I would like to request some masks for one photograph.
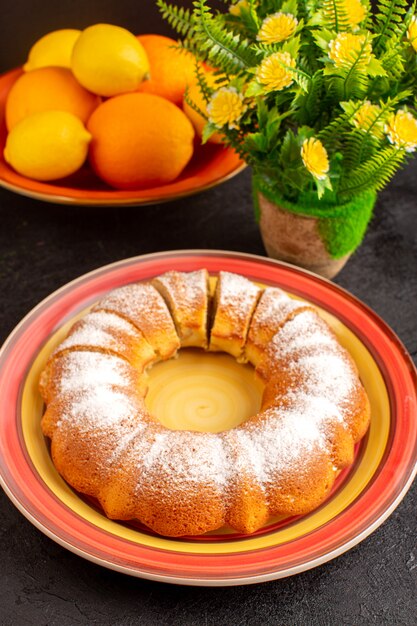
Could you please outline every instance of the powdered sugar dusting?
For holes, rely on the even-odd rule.
[[[280,407],[269,409],[260,415],[261,421],[254,425],[238,429],[236,433],[236,451],[237,455],[236,470],[238,474],[249,471],[260,485],[264,487],[270,482],[272,478],[276,479],[296,472],[316,458],[318,453],[327,452],[327,443],[324,435],[320,428],[320,423],[316,416],[315,410],[311,410],[308,404],[302,406],[297,404],[289,408]]]
[[[273,337],[268,347],[268,354],[275,353],[277,356],[284,357],[293,355],[298,352],[307,350],[311,348],[318,349],[322,347],[338,346],[334,336],[317,314],[311,311],[306,311],[297,315],[285,324]]]
[[[280,289],[274,288],[266,288],[262,294],[255,311],[252,319],[249,334],[249,340],[262,347],[264,347],[279,328],[292,313],[309,305],[305,302],[295,300],[289,297],[285,292]]]
[[[80,393],[69,394],[63,403],[63,408],[61,418],[61,422],[71,423],[77,426],[78,432],[88,432],[95,429],[105,429],[109,427],[120,426],[120,437],[123,433],[124,422],[136,421],[140,412],[140,404],[136,401],[126,392],[103,386],[98,388],[91,388]]]
[[[106,296],[94,307],[94,311],[102,310],[111,311],[125,317],[139,329],[157,353],[166,358],[171,357],[180,344],[173,321],[166,304],[159,292],[150,283],[133,283],[119,288],[112,291]]]
[[[304,392],[313,394],[322,398],[330,398],[337,405],[342,405],[349,400],[351,396],[357,381],[355,373],[349,361],[340,354],[327,351],[321,351],[320,353],[307,355],[300,357],[292,366],[300,372],[302,376],[302,387]]]
[[[135,283],[114,290],[106,296],[94,307],[94,311],[102,309],[119,313],[126,316],[131,322],[141,330],[152,324],[152,327],[156,326],[169,327],[170,331],[174,330],[173,323],[166,305],[159,293],[152,285],[145,283]]]
[[[120,341],[115,338],[113,334],[101,328],[95,327],[91,325],[83,325],[72,332],[58,347],[54,354],[55,354],[67,349],[77,347],[84,347],[99,348],[103,350],[111,350],[117,352],[124,349]]]
[[[113,450],[108,459],[108,465],[109,467],[118,461],[122,454],[126,453],[126,451],[138,437],[142,437],[145,429],[146,429],[146,424],[143,422],[139,422],[138,426],[137,426],[131,431],[123,431],[119,433],[113,444]]]
[[[217,434],[183,431],[169,431],[165,430],[156,434],[155,439],[151,446],[144,451],[140,461],[149,481],[160,479],[167,476],[176,492],[186,491],[191,488],[195,489],[202,484],[213,484],[219,491],[224,490],[228,482],[230,470],[229,463],[226,454],[222,436]]]
[[[135,370],[123,359],[114,355],[97,352],[79,351],[67,353],[60,358],[55,369],[53,380],[57,393],[67,393],[72,391],[85,389],[110,386],[115,386],[123,388],[130,389],[135,379]]]
[[[255,304],[261,292],[261,290],[253,283],[242,276],[227,272],[219,272],[219,291],[218,308],[229,310],[234,319],[240,322],[246,322],[251,314]]]
[[[220,272],[216,315],[222,311],[243,343],[251,317],[255,340],[259,329],[262,342],[268,334],[266,360],[259,365],[274,373],[282,367],[294,385],[285,390],[285,402],[269,408],[232,430],[216,434],[186,431],[171,431],[152,421],[141,398],[135,394],[133,387],[140,373],[121,357],[97,351],[81,350],[65,352],[67,348],[79,347],[120,352],[120,344],[129,344],[128,338],[144,335],[162,353],[165,345],[177,337],[174,325],[166,304],[157,290],[150,284],[131,284],[109,293],[74,329],[57,350],[63,353],[52,362],[51,381],[57,393],[56,403],[60,410],[59,425],[75,437],[87,434],[85,440],[94,442],[98,462],[107,470],[116,463],[126,459],[133,476],[137,474],[136,494],[139,499],[146,489],[157,492],[161,484],[171,486],[162,493],[167,501],[180,495],[186,502],[187,494],[197,495],[205,486],[228,498],[233,484],[243,477],[251,478],[268,494],[272,484],[300,474],[308,476],[309,469],[317,462],[328,461],[332,453],[332,429],[335,424],[344,424],[344,411],[359,382],[348,355],[340,346],[325,322],[313,311],[300,311],[311,305],[291,299],[280,289],[266,288],[255,310],[262,290],[244,277],[227,272]],[[186,309],[192,308],[206,293],[206,270],[187,273],[186,285],[178,272],[169,272],[158,278],[159,282],[175,292]]]
[[[184,272],[170,271],[154,279],[153,284],[165,299],[171,312],[182,346],[187,347],[193,346],[200,347],[207,347],[207,324],[209,297],[208,288],[208,270],[198,270],[193,272]]]
[[[116,314],[109,311],[92,311],[84,317],[83,321],[95,327],[105,329],[111,328],[114,331],[134,338],[138,338],[138,331],[135,326],[125,319]]]
[[[207,274],[206,270],[198,270],[193,272],[181,273],[183,272],[170,271],[156,278],[156,282],[164,286],[168,292],[172,295],[177,305],[183,309],[188,310],[188,314],[197,307],[204,306],[204,301],[207,301]]]

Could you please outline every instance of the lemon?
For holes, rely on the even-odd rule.
[[[44,111],[30,115],[14,126],[8,135],[4,152],[4,158],[17,172],[27,177],[42,181],[53,180],[67,176],[78,170],[85,161],[91,136],[77,116],[65,111]]]
[[[50,32],[39,39],[30,49],[27,61],[23,67],[24,71],[30,71],[38,68],[52,66],[70,68],[71,62],[71,57],[74,45],[82,31],[75,29],[61,29]]]
[[[87,89],[98,95],[107,96],[112,96],[136,90],[149,71],[149,62],[145,50],[135,36],[126,29],[111,24],[96,24],[85,29],[77,40],[73,50],[71,68],[78,81]]]

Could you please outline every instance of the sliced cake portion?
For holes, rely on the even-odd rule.
[[[208,329],[209,295],[209,278],[207,270],[202,269],[191,272],[170,271],[156,278],[152,282],[153,286],[158,290],[165,300],[173,318],[182,347],[198,347],[206,349],[208,345],[208,339],[207,335]]]
[[[251,319],[258,301],[263,290],[249,280],[242,276],[227,272],[220,272],[214,298],[214,307],[209,349],[213,351],[223,351],[232,355],[240,362],[246,362],[244,348]]]
[[[146,368],[155,362],[158,358],[155,352],[140,330],[127,320],[114,313],[103,311],[94,311],[87,314],[73,325],[64,341],[60,343],[48,360],[40,380],[40,389],[44,399],[50,384],[54,386],[52,378],[60,369],[66,361],[62,358],[67,354],[78,352],[94,353],[103,355],[120,357],[134,368],[138,375],[145,372]],[[146,392],[146,386],[141,388],[144,395]],[[92,363],[93,356],[89,356]],[[95,359],[99,362],[98,355]],[[140,380],[144,381],[145,377]]]
[[[129,390],[142,396],[144,395],[142,377],[139,371],[123,358],[114,354],[96,351],[80,350],[66,351],[58,353],[55,358],[51,359],[48,366],[42,373],[39,386],[42,397],[47,404],[53,401],[55,397],[69,393],[78,393],[82,394],[91,388],[108,388]]]
[[[175,326],[165,301],[157,290],[150,283],[133,283],[119,288],[112,291],[106,296],[94,307],[92,311],[106,311],[115,313],[125,318],[141,331],[158,356],[163,360],[172,357],[180,347],[180,341],[176,331]]]
[[[289,319],[302,310],[314,310],[307,302],[294,299],[289,297],[283,290],[277,288],[268,287],[262,293],[251,321],[245,348],[246,359],[256,367],[260,361],[266,347],[279,328]]]
[[[274,336],[267,347],[263,358],[258,365],[256,372],[266,383],[263,397],[262,408],[266,409],[279,403],[293,403],[296,397],[307,394],[311,397],[327,399],[336,405],[355,442],[364,435],[369,425],[370,417],[369,399],[358,376],[357,368],[349,353],[339,343],[334,333],[315,311],[304,311],[285,323]]]

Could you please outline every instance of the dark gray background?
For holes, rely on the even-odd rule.
[[[171,625],[232,626],[249,625],[310,626],[417,625],[416,583],[417,579],[416,515],[417,491],[415,484],[399,507],[379,529],[359,545],[337,559],[311,571],[284,580],[237,588],[187,588],[135,579],[100,568],[68,552],[39,532],[17,511],[4,494],[0,494],[0,626],[92,626]],[[0,341],[4,340],[21,318],[44,297],[73,278],[108,263],[139,254],[181,248],[213,248],[264,254],[251,204],[249,170],[220,187],[188,199],[159,206],[110,209],[73,208],[43,204],[0,189]],[[395,330],[416,361],[417,353],[417,191],[416,162],[412,162],[380,196],[372,222],[363,245],[335,281],[368,304]],[[15,0],[3,4],[0,26],[0,70],[6,70],[23,62],[29,45],[45,32],[60,27],[81,27],[101,21],[120,24],[135,32],[169,32],[150,0],[126,0],[94,2],[69,1],[61,2]]]

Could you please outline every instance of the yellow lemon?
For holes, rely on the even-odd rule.
[[[84,30],[76,42],[73,50],[71,68],[78,81],[88,90],[99,95],[110,97],[116,95],[136,90],[149,71],[149,63],[147,55],[143,47],[136,37],[126,29],[111,24],[96,24]]]
[[[69,68],[71,64],[71,57],[74,45],[82,31],[75,29],[60,29],[49,33],[40,38],[30,49],[27,61],[22,68],[27,72],[38,68],[52,66]]]
[[[191,121],[198,136],[201,137],[203,132],[204,127],[208,120],[204,117],[184,100],[183,107],[184,112]],[[187,100],[189,100],[193,103],[207,116],[207,103],[201,91],[198,83],[195,83],[188,87],[187,96]],[[216,86],[216,77],[210,72],[205,72],[205,80],[210,87],[215,88]],[[221,144],[223,141],[221,133],[214,133],[208,141],[211,143]]]
[[[91,136],[77,116],[65,111],[44,111],[30,115],[14,126],[8,135],[4,152],[4,158],[17,172],[29,178],[42,181],[47,181],[62,178],[75,172],[82,166],[87,156]]]

